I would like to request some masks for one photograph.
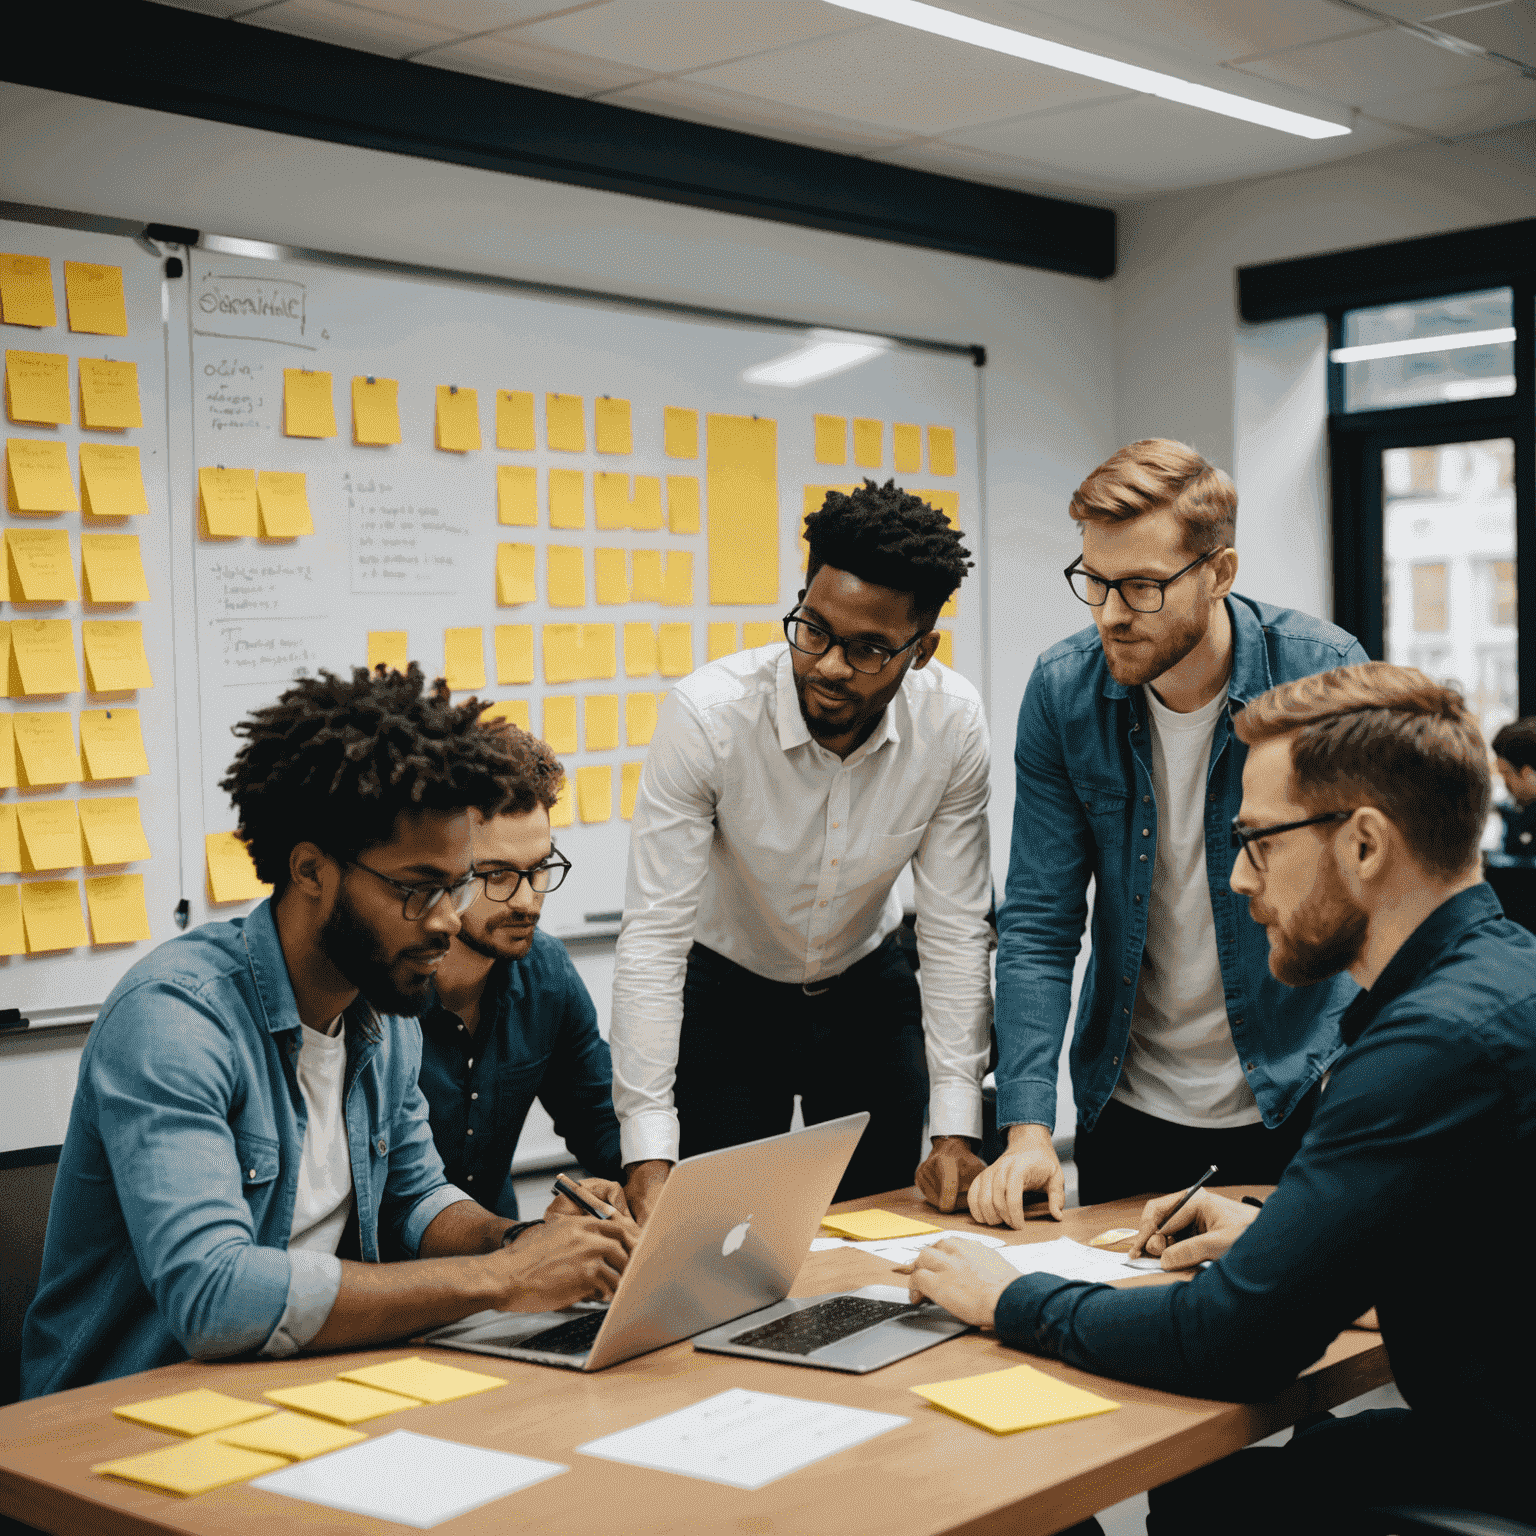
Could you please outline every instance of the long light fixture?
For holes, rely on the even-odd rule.
[[[1452,351],[1515,342],[1517,329],[1510,327],[1472,332],[1465,332],[1335,348],[1330,351],[1330,361],[1337,363],[1364,362],[1399,356]]]
[[[829,0],[840,7],[1145,94],[1313,140],[1345,135],[1353,131],[1347,126],[1298,113],[984,21],[915,0]]]
[[[745,382],[783,387],[796,387],[835,375],[857,366],[888,350],[892,344],[888,339],[876,336],[819,329],[810,332],[806,344],[789,353],[745,370],[742,377]]]

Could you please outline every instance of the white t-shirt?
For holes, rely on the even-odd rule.
[[[1216,724],[1227,703],[1226,689],[1202,708],[1185,714],[1168,709],[1148,686],[1145,692],[1151,719],[1152,779],[1159,820],[1145,950],[1122,1073],[1112,1097],[1152,1117],[1186,1126],[1219,1130],[1256,1123],[1262,1118],[1237,1056],[1226,1011],[1207,873],[1204,833],[1208,768]]]
[[[306,1111],[307,1120],[288,1248],[335,1254],[352,1209],[353,1193],[343,1099],[347,1057],[341,1015],[322,1032],[302,1025],[302,1038],[297,1067],[297,1078]]]

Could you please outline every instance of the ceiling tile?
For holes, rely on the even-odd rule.
[[[1536,118],[1536,81],[1526,80],[1511,71],[1503,71],[1498,79],[1448,90],[1410,93],[1376,102],[1371,109],[1371,116],[1441,137],[1464,137]]]
[[[866,153],[867,159],[1015,190],[1053,196],[1084,196],[1106,201],[1145,196],[1145,189],[1136,182],[1113,176],[1063,171],[1048,165],[940,139],[930,139]]]
[[[568,0],[562,5],[553,0],[366,0],[369,8],[407,19],[433,22],[458,34],[477,34],[547,17],[583,5],[583,0]],[[604,0],[585,0],[586,5],[600,5]]]
[[[1430,24],[1437,29],[1474,43],[1482,47],[1529,64],[1536,63],[1536,0],[1524,0],[1518,3],[1489,7],[1458,15],[1434,19]]]
[[[1475,0],[1457,5],[1454,0],[1368,0],[1371,8],[1401,20],[1412,22],[1431,21],[1438,25],[1436,18],[1454,14],[1462,14],[1489,6],[1508,5],[1512,0]]]
[[[421,56],[422,63],[567,95],[587,96],[623,87],[651,77],[647,72],[547,46],[526,37],[525,29],[517,28],[443,46]]]
[[[407,19],[336,0],[285,0],[280,4],[249,14],[244,20],[258,26],[350,48],[397,57],[457,35],[452,28],[423,20]]]

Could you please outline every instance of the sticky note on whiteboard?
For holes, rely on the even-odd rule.
[[[69,328],[72,332],[126,336],[128,332],[122,269],[118,266],[64,261],[64,272]]]
[[[149,601],[150,595],[142,561],[138,536],[130,534],[102,534],[82,533],[80,537],[83,584],[86,600],[93,603],[127,603]]]
[[[398,405],[398,380],[355,375],[351,382],[353,417],[353,440],[356,445],[388,445],[402,442]]]
[[[93,430],[122,430],[143,426],[136,362],[121,360],[80,358],[78,370],[82,425]]]
[[[631,404],[629,400],[603,396],[595,400],[595,449],[600,454],[622,455],[632,453]]]
[[[72,717],[68,711],[31,712],[25,711],[6,717],[13,734],[16,771],[11,780],[19,787],[53,786],[80,781],[83,767],[75,743]]]
[[[48,871],[77,867],[84,863],[84,852],[75,800],[64,799],[37,801],[25,801],[16,806],[20,830],[22,872]]]
[[[605,823],[612,817],[612,767],[603,766],[583,766],[577,770],[577,796],[579,817],[584,824]]]
[[[546,696],[543,707],[542,738],[557,753],[573,753],[579,750],[577,735],[577,701],[573,695]]]
[[[929,471],[934,474],[949,476],[956,473],[955,433],[951,427],[929,426],[927,430]]]
[[[143,478],[138,444],[81,443],[79,451],[82,510],[91,517],[117,517],[148,514],[150,510]]]
[[[494,631],[494,643],[496,662],[497,685],[518,685],[532,682],[534,675],[534,648],[533,625],[497,625]]]
[[[257,475],[258,517],[259,537],[270,539],[288,539],[314,533],[314,525],[307,497],[306,476],[301,472],[263,470]]]
[[[532,453],[537,447],[534,414],[534,397],[531,391],[498,390],[496,396],[496,445],[498,449]]]
[[[664,411],[664,453],[667,457],[681,459],[698,459],[698,410],[667,406]]]
[[[552,529],[584,529],[586,520],[584,487],[585,477],[581,470],[551,469],[548,476],[549,524]]]
[[[451,692],[484,688],[486,683],[482,627],[450,627],[445,630],[444,655],[444,675]]]
[[[246,846],[233,831],[205,835],[208,889],[213,903],[237,902],[258,899],[270,894],[272,887],[260,881]]]
[[[49,258],[16,253],[0,253],[0,316],[6,324],[51,328],[57,324],[57,318]]]
[[[693,670],[692,627],[690,623],[663,623],[659,628],[660,672],[665,677],[684,677]]]
[[[545,398],[546,410],[546,436],[548,448],[555,451],[584,452],[586,447],[584,417],[584,402],[582,396],[547,393]]]
[[[734,653],[739,649],[737,627],[734,622],[709,622],[707,629],[707,659],[711,661]]]
[[[691,534],[700,532],[700,513],[698,479],[694,476],[668,475],[666,479],[668,526],[670,532],[674,534]]]
[[[215,466],[199,468],[200,531],[204,537],[220,538],[255,537],[259,531],[259,512],[256,477],[252,469]]]
[[[648,692],[626,694],[625,700],[625,739],[628,746],[644,746],[649,744],[655,729],[657,717],[657,694]]]
[[[647,677],[655,674],[658,667],[658,649],[655,628],[650,623],[626,623],[623,628],[624,664],[625,675],[629,677]]]
[[[68,424],[71,416],[67,355],[7,349],[5,353],[5,395],[7,415],[12,422],[47,425]]]
[[[569,775],[563,780],[556,803],[549,809],[550,826],[560,828],[571,826],[573,822],[573,789],[571,779]]]
[[[841,465],[847,463],[847,422],[845,417],[819,414],[814,416],[814,452],[816,463],[823,464]]]
[[[142,622],[138,620],[83,620],[80,625],[88,688],[94,693],[111,692],[153,687],[153,682],[143,644]]]
[[[627,552],[621,548],[596,548],[594,552],[594,582],[597,605],[619,605],[630,601],[630,587],[627,572]]]
[[[19,955],[26,953],[26,941],[20,901],[20,887],[15,884],[0,885],[0,955]],[[13,806],[4,809],[14,812]]]
[[[78,803],[80,824],[85,844],[86,862],[92,866],[133,862],[150,858],[150,848],[143,830],[138,799],[132,795],[119,797],[83,798]]]
[[[529,702],[525,699],[513,699],[493,703],[480,717],[481,723],[487,724],[498,721],[506,721],[531,734],[531,726]]]
[[[62,441],[36,440],[12,438],[6,442],[7,492],[10,509],[17,513],[43,514],[80,511],[80,507],[70,470],[66,448]]]
[[[898,474],[920,473],[922,469],[922,429],[918,424],[893,423],[893,440],[894,468]]]
[[[367,665],[370,672],[381,665],[403,674],[408,668],[408,631],[369,631],[367,638]]]
[[[145,899],[143,875],[135,871],[103,876],[87,877],[84,882],[87,909],[89,913],[93,945],[148,941],[151,935]]]
[[[858,466],[866,468],[880,468],[883,461],[883,443],[884,425],[882,421],[858,418],[853,423],[854,450],[855,462]]]
[[[337,436],[333,399],[332,374],[328,371],[284,368],[284,431],[286,436],[319,439]]]
[[[148,775],[149,767],[143,743],[139,712],[135,709],[116,707],[109,709],[80,711],[79,722],[81,754],[86,775],[90,780],[103,780]]]
[[[504,606],[519,605],[534,602],[537,596],[535,573],[535,546],[531,544],[500,543],[497,554],[497,604]]]
[[[19,887],[20,900],[27,953],[47,952],[82,946],[88,942],[81,908],[79,882],[73,879],[23,882]]]
[[[497,471],[498,523],[509,526],[538,526],[537,476],[535,467],[531,465],[499,465]]]
[[[29,602],[74,601],[80,597],[72,566],[68,534],[64,529],[42,528],[7,528],[4,540],[12,593]]]
[[[633,820],[638,790],[641,777],[642,764],[638,762],[631,762],[621,765],[621,786],[620,813],[623,820]]]
[[[481,449],[481,440],[476,389],[447,385],[436,388],[435,446],[441,450],[464,452]]]
[[[576,547],[550,545],[547,550],[547,567],[548,601],[552,607],[584,607],[586,602],[583,549]]]
[[[613,750],[618,744],[618,696],[614,694],[601,695],[588,695],[583,702],[585,748],[588,752]]]
[[[13,697],[77,692],[80,686],[71,625],[68,619],[54,620],[13,619],[10,623],[11,653],[6,695]]]

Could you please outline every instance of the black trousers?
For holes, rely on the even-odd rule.
[[[1276,1184],[1308,1129],[1317,1100],[1315,1087],[1280,1126],[1271,1131],[1261,1123],[1228,1129],[1189,1128],[1153,1117],[1110,1099],[1091,1131],[1078,1123],[1074,1155],[1078,1173],[1080,1205],[1090,1205],[1142,1194],[1165,1194],[1189,1186],[1213,1163],[1219,1168],[1214,1184]]]
[[[920,1157],[928,1088],[919,988],[911,966],[893,939],[809,995],[798,985],[770,982],[697,943],[689,953],[675,1091],[683,1157],[785,1132],[791,1124],[794,1096],[800,1095],[804,1122],[810,1125],[867,1109],[872,1117],[836,1194],[839,1200],[910,1186]]]

